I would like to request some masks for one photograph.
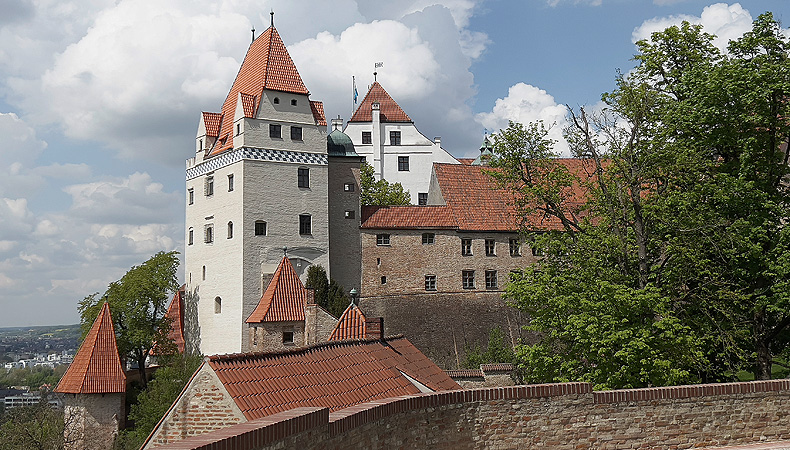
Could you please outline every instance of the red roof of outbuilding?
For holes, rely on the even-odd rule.
[[[370,89],[349,122],[371,122],[372,118],[371,107],[374,102],[380,103],[380,122],[413,122],[410,118],[383,88],[377,81],[371,85]]]
[[[291,321],[305,321],[304,311],[308,296],[308,292],[305,288],[287,257],[283,257],[274,274],[256,309],[251,313],[246,322],[251,323]]]
[[[366,326],[365,324],[366,318],[360,309],[352,301],[341,316],[327,341],[337,341],[353,339],[364,339],[366,334]]]
[[[389,207],[380,207],[371,215],[365,221],[360,227],[366,229],[416,229],[457,228],[457,224],[450,207],[444,206],[391,206]]]
[[[105,302],[99,314],[85,338],[72,362],[56,388],[54,392],[78,394],[123,393],[126,389],[126,377],[121,365],[109,305]]]
[[[260,102],[260,95],[264,89],[301,94],[309,94],[283,42],[276,29],[272,26],[259,36],[250,46],[233,84],[223,105],[222,114],[221,128],[218,134],[222,142],[215,146],[210,155],[214,155],[228,149],[232,144],[232,139],[227,139],[232,133],[232,124],[239,92],[256,96],[256,100]],[[248,110],[245,106],[245,115]]]
[[[307,406],[326,407],[333,411],[369,401],[421,392],[403,373],[435,391],[461,389],[453,380],[407,340],[401,336],[382,340],[366,340],[331,342],[305,348],[275,352],[211,356],[207,361],[247,419],[251,420],[294,408]]]

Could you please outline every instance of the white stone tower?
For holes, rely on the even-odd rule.
[[[200,349],[205,354],[233,353],[249,350],[245,321],[258,303],[263,292],[262,279],[274,272],[286,246],[287,254],[297,272],[302,275],[310,264],[320,264],[329,271],[326,122],[321,102],[310,101],[307,89],[273,24],[251,44],[220,113],[202,112],[197,134],[195,157],[187,160],[186,234],[185,257],[186,295],[190,301],[197,301]]]

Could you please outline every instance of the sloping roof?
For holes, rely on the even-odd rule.
[[[457,224],[450,207],[444,206],[390,206],[379,208],[362,223],[361,228],[366,229],[427,229],[448,228],[452,229],[457,228]]]
[[[309,94],[277,30],[272,25],[251,44],[222,108],[222,115],[221,128],[218,134],[220,141],[211,152],[210,156],[221,152],[232,146],[232,124],[239,92],[254,95],[256,102],[260,102],[260,95],[264,89],[288,92],[299,94]],[[256,104],[252,106],[253,111],[257,108]]]
[[[412,122],[411,118],[407,115],[378,82],[374,82],[362,102],[353,115],[349,122],[371,122],[372,118],[371,107],[374,102],[380,103],[380,122]]]
[[[256,309],[251,313],[246,322],[251,323],[290,321],[305,321],[304,311],[308,296],[308,292],[287,257],[283,257],[274,274]]]
[[[86,394],[123,393],[126,389],[126,377],[121,365],[109,305],[105,302],[100,312],[70,365],[60,381],[55,391],[61,393]]]
[[[413,378],[434,391],[461,389],[449,376],[404,338],[394,337],[383,340],[366,340],[331,342],[298,349],[266,353],[254,353],[210,356],[207,362],[214,371],[246,418],[251,420],[294,408],[307,406],[326,407],[333,411],[369,401],[421,392],[403,374]]]
[[[211,137],[215,137],[219,136],[219,133],[221,118],[222,117],[220,113],[207,112],[203,112],[203,118],[206,130],[206,135]]]
[[[244,113],[244,117],[250,118],[255,116],[256,101],[256,96],[250,94],[242,93],[240,94]]]
[[[170,329],[168,336],[176,346],[180,354],[183,353],[185,349],[185,342],[183,333],[184,323],[183,308],[184,310],[183,298],[185,294],[185,285],[183,285],[174,295],[172,300],[165,315],[172,320]]]
[[[341,316],[327,341],[338,341],[352,339],[364,339],[366,334],[366,318],[360,309],[352,301]]]
[[[310,100],[310,105],[313,116],[315,118],[316,122],[319,126],[327,126],[324,110],[323,102]]]

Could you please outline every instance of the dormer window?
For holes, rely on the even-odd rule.
[[[277,97],[276,96],[273,100],[273,104],[279,104],[280,102],[279,98]]]

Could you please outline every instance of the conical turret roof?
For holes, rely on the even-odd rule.
[[[291,321],[305,321],[304,311],[308,296],[308,292],[302,283],[288,258],[283,257],[274,274],[256,309],[251,313],[246,322],[251,323]]]

